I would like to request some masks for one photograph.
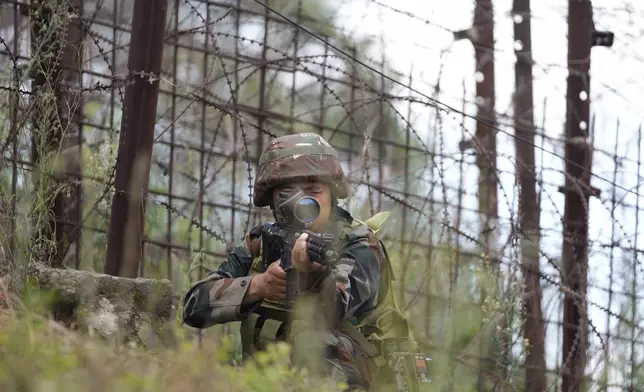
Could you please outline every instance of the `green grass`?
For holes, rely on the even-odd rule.
[[[232,366],[230,360],[235,350],[227,338],[207,337],[200,348],[194,339],[189,339],[185,329],[176,327],[182,343],[175,349],[148,351],[140,347],[116,347],[107,342],[67,329],[44,315],[45,298],[39,300],[30,295],[21,302],[18,310],[0,309],[0,391],[63,391],[67,392],[84,391],[152,391],[156,392],[213,390],[220,391],[340,391],[340,386],[322,383],[307,376],[306,372],[289,367],[289,348],[282,344],[276,345],[252,361],[247,361],[241,366]]]

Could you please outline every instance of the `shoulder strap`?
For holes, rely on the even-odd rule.
[[[388,211],[380,212],[365,221],[363,221],[353,218],[352,222],[351,222],[349,227],[345,228],[343,236],[353,235],[357,238],[362,238],[368,236],[369,232],[378,233],[384,223],[388,218],[390,214],[389,210]]]
[[[350,322],[347,320],[342,323],[341,327],[341,331],[347,335],[350,338],[355,341],[368,357],[372,359],[377,367],[380,367],[387,364],[386,360],[379,349],[377,348],[375,344],[366,339],[364,335]]]
[[[383,223],[387,220],[391,213],[388,211],[384,211],[376,214],[370,218],[363,222],[375,233],[379,232],[380,229]]]

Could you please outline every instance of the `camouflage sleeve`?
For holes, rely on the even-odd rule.
[[[249,275],[253,260],[259,253],[260,238],[253,235],[252,230],[249,235],[229,253],[227,260],[214,272],[204,279],[194,284],[185,295],[184,300],[183,319],[184,323],[192,327],[201,329],[232,321],[239,321],[245,318],[258,306],[260,301],[248,304],[242,304],[253,277]]]
[[[342,249],[337,264],[333,267],[332,271],[341,302],[338,306],[341,319],[350,319],[376,308],[378,299],[381,275],[381,266],[384,255],[379,242],[372,233],[370,237],[351,242]]]

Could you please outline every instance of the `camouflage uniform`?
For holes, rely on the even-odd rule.
[[[375,390],[376,372],[380,377],[388,371],[383,355],[384,343],[393,340],[413,343],[407,322],[395,303],[391,286],[393,276],[386,252],[375,232],[367,223],[355,220],[347,211],[335,206],[330,230],[340,238],[342,246],[336,262],[326,276],[309,276],[307,282],[317,281],[308,293],[320,296],[322,292],[333,292],[334,316],[343,323],[343,328],[335,328],[318,335],[325,349],[328,366],[327,374],[341,374],[351,387]],[[186,324],[198,329],[232,321],[242,321],[242,340],[246,356],[264,347],[265,341],[283,340],[287,328],[290,342],[310,342],[314,340],[304,336],[312,331],[306,327],[296,329],[294,324],[286,324],[288,317],[280,303],[266,300],[242,306],[242,301],[254,275],[262,272],[261,238],[257,226],[231,251],[226,261],[213,273],[193,286],[185,296],[183,317]],[[322,138],[315,134],[295,134],[274,139],[265,149],[260,160],[259,173],[254,186],[254,204],[259,207],[271,205],[273,187],[292,181],[313,177],[329,184],[334,200],[347,197],[347,182],[334,149]]]

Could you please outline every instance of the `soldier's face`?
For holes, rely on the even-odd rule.
[[[320,213],[317,219],[309,225],[309,229],[313,231],[323,231],[325,227],[329,222],[331,217],[332,199],[330,188],[326,183],[313,181],[304,181],[302,182],[294,182],[274,189],[274,196],[275,198],[280,191],[288,190],[297,192],[298,191],[302,191],[305,195],[316,199],[320,206]]]

